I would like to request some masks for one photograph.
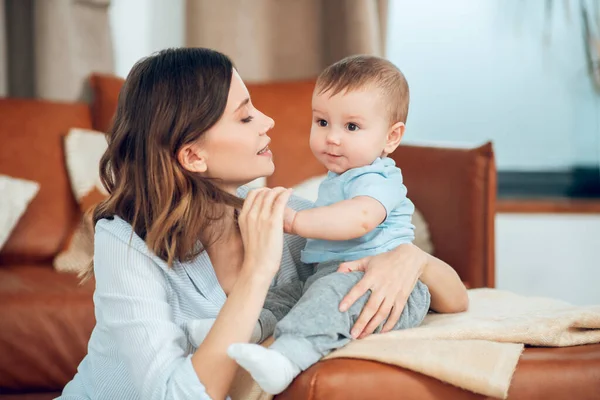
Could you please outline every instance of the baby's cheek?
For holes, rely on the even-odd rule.
[[[319,152],[322,147],[323,147],[322,140],[319,139],[317,135],[311,133],[311,135],[309,141],[309,145],[311,149],[315,154]]]

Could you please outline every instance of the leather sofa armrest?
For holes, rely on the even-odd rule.
[[[399,147],[391,156],[402,170],[409,197],[423,214],[428,224],[436,256],[448,263],[457,271],[463,281],[471,288],[484,287],[494,287],[494,239],[496,188],[496,170],[492,143],[488,143],[476,148],[451,148],[405,145]]]

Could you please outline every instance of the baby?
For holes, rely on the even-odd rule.
[[[332,351],[352,341],[351,330],[371,294],[364,294],[347,312],[339,312],[340,301],[363,276],[363,272],[337,273],[339,264],[388,251],[414,239],[414,226],[410,223],[414,207],[408,198],[401,172],[387,156],[397,148],[404,133],[409,101],[409,88],[403,75],[390,61],[370,56],[352,56],[328,67],[318,78],[312,100],[313,120],[310,137],[310,146],[315,156],[330,172],[320,186],[315,208],[301,211],[286,210],[285,231],[308,239],[300,258],[305,263],[316,264],[316,272],[304,284],[294,283],[277,287],[270,291],[254,335],[254,340],[265,339],[276,321],[273,343],[268,349],[256,344],[232,344],[228,350],[229,356],[250,373],[264,391],[273,394],[281,393],[298,374]],[[397,330],[418,326],[426,315],[430,304],[430,295],[426,286],[418,281],[393,329]]]

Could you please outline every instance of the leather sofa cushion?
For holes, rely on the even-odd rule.
[[[45,262],[50,260],[61,248],[71,232],[79,213],[68,179],[65,163],[63,147],[63,137],[71,127],[91,128],[91,120],[89,108],[86,104],[74,104],[58,103],[36,100],[12,99],[0,99],[0,144],[0,173],[19,178],[31,180],[40,184],[40,190],[28,207],[0,253],[0,264],[27,262]]]
[[[93,280],[81,286],[75,274],[61,274],[53,270],[51,265],[40,264],[38,265],[11,265],[0,268],[0,348],[2,352],[0,359],[0,393],[21,390],[26,387],[28,391],[49,391],[60,390],[74,376],[77,366],[86,353],[88,340],[95,323],[92,295],[94,288]]]

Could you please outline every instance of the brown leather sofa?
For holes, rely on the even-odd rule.
[[[64,104],[30,100],[0,99],[0,173],[37,181],[42,186],[0,254],[0,399],[49,399],[54,397],[74,374],[78,364],[86,352],[88,338],[94,325],[93,282],[80,286],[74,276],[55,272],[51,265],[53,257],[66,245],[81,214],[69,187],[61,140],[70,127],[106,129],[114,112],[117,94],[123,81],[114,77],[92,76],[91,83],[95,96],[93,104]],[[494,248],[495,170],[492,146],[487,144],[475,149],[457,149],[405,146],[393,155],[404,172],[409,194],[427,219],[437,255],[451,264],[470,287],[494,286]],[[336,359],[318,363],[300,376],[278,399],[484,399],[479,396],[408,370],[363,360]],[[600,399],[600,344],[560,349],[528,348],[523,354],[509,392],[510,399]],[[255,105],[276,120],[272,145],[278,170],[269,180],[269,184],[290,186],[323,171],[308,150],[306,137],[310,122],[310,100],[312,81],[249,86]]]

